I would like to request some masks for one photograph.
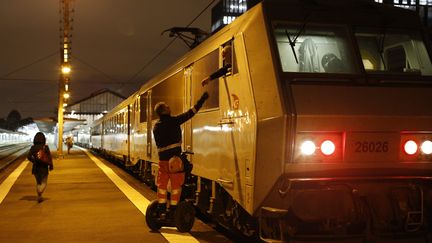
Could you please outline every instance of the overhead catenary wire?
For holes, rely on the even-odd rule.
[[[55,52],[43,57],[32,62],[16,69],[5,74],[1,76],[0,75],[0,79],[5,79],[9,76],[13,74],[23,70],[31,66],[47,59],[53,56],[58,54],[59,52],[60,51],[55,51]]]
[[[126,84],[131,82],[135,82],[137,81],[132,81],[138,76],[152,63],[164,52],[176,41],[178,37],[177,36],[174,38],[166,45],[154,56],[148,62],[144,64],[142,68],[140,68],[138,72],[137,72],[130,78],[123,84]],[[195,21],[196,20],[211,6],[212,6],[215,1],[216,3],[216,0],[212,0],[195,18],[186,25],[186,27],[190,27]]]
[[[80,58],[75,55],[71,55],[71,59],[72,58],[85,65],[89,67],[99,73],[106,77],[108,79],[112,81],[111,83],[123,83],[112,77],[98,68],[94,66]]]
[[[15,81],[24,82],[43,83],[41,82],[53,83],[57,84],[56,82],[59,80],[49,79],[44,79],[22,78],[0,78],[0,81]]]
[[[110,80],[114,83],[118,83],[124,85],[131,84],[134,79],[138,76],[159,57],[176,41],[178,37],[175,37],[168,43],[158,52],[146,63],[130,78],[126,81],[122,82],[115,79],[110,76],[96,67],[92,65],[78,57],[73,55],[74,59],[87,66],[98,72]],[[0,80],[7,81],[13,81],[17,80],[29,82],[49,82],[53,80],[38,79],[22,78],[23,79],[15,78],[13,79],[8,77],[13,74],[17,73],[30,67],[60,53],[56,51],[48,55],[42,57],[30,63],[9,72],[5,74],[0,76]],[[216,0],[212,0],[209,4],[204,7],[203,10],[188,23],[186,27],[190,27],[209,7],[213,5]],[[73,21],[73,18],[70,19]]]

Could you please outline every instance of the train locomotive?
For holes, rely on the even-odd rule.
[[[178,114],[190,108],[205,90],[210,94],[210,98],[192,120],[183,125],[182,149],[195,153],[188,158],[194,166],[183,195],[194,204],[196,209],[214,219],[220,225],[248,236],[258,236],[265,241],[288,241],[294,239],[354,239],[362,242],[389,241],[432,242],[432,75],[431,51],[429,38],[415,12],[367,1],[325,0],[264,0],[197,46],[168,68],[143,84],[141,88],[102,118],[91,124],[88,134],[78,134],[77,142],[82,136],[84,144],[119,161],[151,185],[155,185],[158,157],[152,130],[157,118],[153,110],[155,104],[162,101],[170,105],[173,114]],[[202,87],[201,80],[223,66],[221,51],[225,45],[231,45],[232,67],[226,75]]]

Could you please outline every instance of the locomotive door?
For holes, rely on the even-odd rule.
[[[134,105],[134,109],[135,117],[132,121],[133,122],[132,131],[132,137],[133,141],[132,142],[133,146],[131,149],[133,163],[135,163],[139,160],[149,160],[148,155],[148,150],[151,149],[148,145],[148,113],[147,115],[148,98],[149,92],[146,92],[139,95],[135,101]]]
[[[228,192],[235,198],[241,202],[243,201],[243,194],[241,177],[244,173],[244,146],[241,146],[241,136],[240,131],[246,129],[242,121],[243,114],[240,108],[239,98],[247,87],[241,85],[238,73],[237,65],[234,53],[233,41],[229,41],[220,47],[220,62],[221,70],[230,65],[230,68],[226,69],[223,74],[219,79],[220,115],[218,122],[219,128],[222,134],[222,150],[224,153],[224,159],[220,164],[220,174],[216,181]]]
[[[204,104],[200,111],[191,121],[191,140],[193,147],[194,168],[193,172],[201,176],[218,182],[225,187],[229,188],[233,188],[235,179],[234,176],[236,171],[232,169],[233,159],[233,147],[229,139],[231,127],[230,122],[223,119],[227,115],[228,103],[223,99],[226,99],[225,84],[223,78],[217,78],[209,82],[206,86],[202,87],[201,81],[219,69],[222,63],[219,58],[221,54],[222,48],[218,48],[193,64],[190,83],[191,83],[191,89],[192,103],[193,106],[205,90],[209,93],[209,98]]]

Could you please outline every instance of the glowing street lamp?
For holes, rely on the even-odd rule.
[[[61,70],[63,74],[68,74],[72,71],[71,70],[70,66],[62,66],[62,69]]]

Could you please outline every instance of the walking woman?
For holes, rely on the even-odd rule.
[[[45,136],[42,132],[38,132],[34,137],[33,141],[33,145],[30,149],[30,151],[27,157],[29,161],[33,162],[32,170],[32,174],[35,176],[37,184],[36,188],[38,197],[37,199],[39,203],[43,201],[42,194],[46,188],[48,176],[49,171],[53,170],[53,166],[51,154],[49,148],[46,144],[46,140]]]

